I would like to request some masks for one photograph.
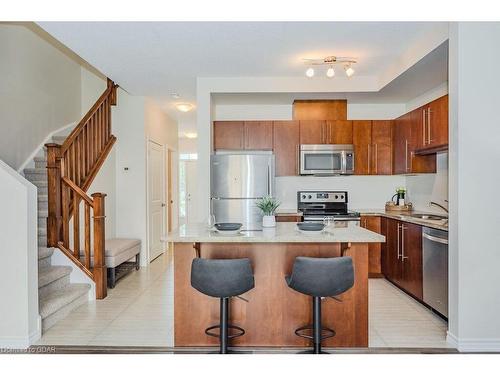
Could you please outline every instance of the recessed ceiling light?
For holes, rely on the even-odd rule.
[[[175,105],[178,110],[182,112],[188,112],[193,109],[193,105],[189,103],[178,103]]]
[[[192,139],[197,138],[197,133],[195,132],[185,132],[184,134],[186,138]]]

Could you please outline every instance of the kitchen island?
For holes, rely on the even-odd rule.
[[[231,323],[245,328],[246,334],[231,341],[233,346],[254,347],[307,347],[311,342],[294,334],[295,329],[311,322],[312,298],[294,291],[286,285],[285,276],[291,273],[293,263],[296,256],[327,257],[352,256],[355,272],[355,282],[353,288],[339,296],[342,302],[328,298],[323,300],[323,325],[334,329],[337,335],[322,342],[325,347],[368,347],[368,243],[386,241],[383,236],[360,227],[332,228],[320,234],[303,234],[296,229],[295,223],[278,223],[275,229],[245,232],[237,236],[224,236],[199,225],[182,226],[169,238],[173,244],[174,266],[174,346],[182,347],[218,346],[217,338],[205,335],[204,330],[211,325],[219,324],[219,300],[197,292],[190,284],[190,272],[192,259],[197,256],[214,259],[250,258],[255,278],[255,288],[242,296],[249,302],[233,297],[230,303]]]

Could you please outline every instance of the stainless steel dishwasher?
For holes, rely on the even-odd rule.
[[[424,227],[422,231],[423,253],[423,301],[446,317],[448,317],[448,232],[440,230]]]

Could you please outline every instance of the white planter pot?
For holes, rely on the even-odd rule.
[[[263,216],[263,220],[262,224],[264,228],[271,228],[276,226],[276,222],[275,217],[274,215],[270,216],[266,216]]]

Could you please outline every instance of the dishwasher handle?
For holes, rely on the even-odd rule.
[[[422,233],[422,236],[427,239],[434,242],[438,242],[439,243],[448,245],[448,241],[447,239],[434,236],[430,235],[426,233]]]

